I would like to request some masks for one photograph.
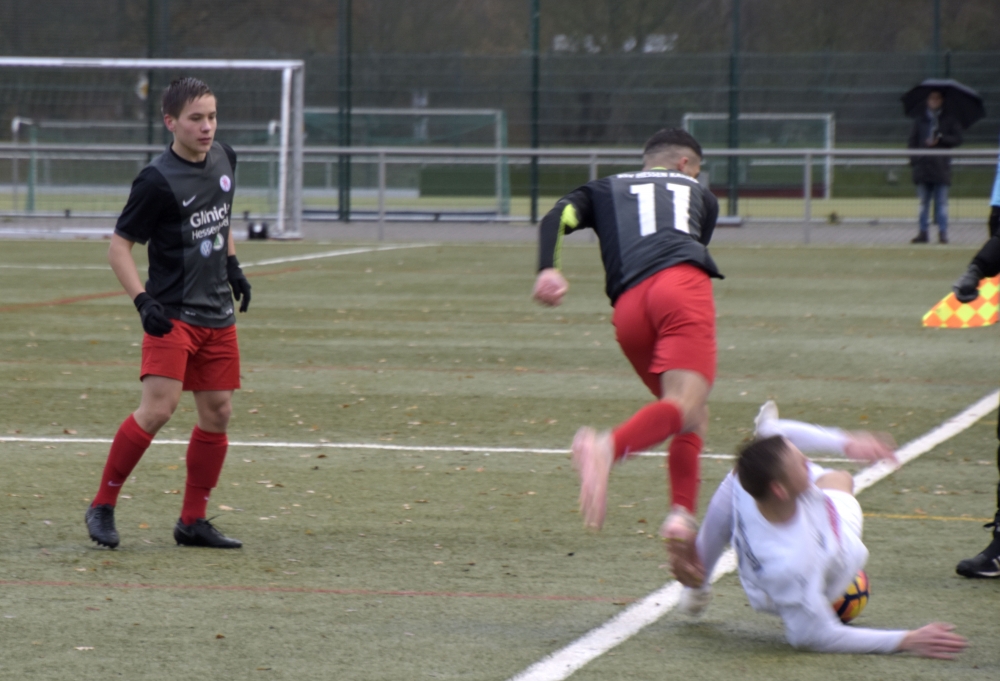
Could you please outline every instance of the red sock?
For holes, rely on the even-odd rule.
[[[195,426],[193,430],[187,451],[187,479],[181,517],[183,523],[189,525],[206,516],[206,511],[211,489],[216,486],[227,453],[228,441],[226,433],[207,432]]]
[[[106,504],[115,506],[122,486],[149,446],[154,436],[144,431],[135,420],[134,415],[130,415],[119,428],[114,438],[102,476],[100,488],[91,506]]]
[[[634,452],[643,451],[664,441],[671,436],[679,432],[683,424],[683,416],[675,403],[667,401],[657,401],[642,408],[627,421],[616,428],[613,432],[615,447],[615,459],[619,460]]]
[[[687,433],[674,436],[669,448],[668,468],[672,505],[680,505],[695,515],[700,481],[700,468],[699,455],[703,446],[703,440],[695,433]]]

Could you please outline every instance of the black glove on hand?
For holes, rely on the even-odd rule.
[[[243,273],[236,255],[229,255],[227,259],[227,272],[229,283],[232,289],[233,295],[236,301],[243,300],[238,310],[242,313],[247,311],[251,300],[251,286],[246,277]]]
[[[166,316],[164,308],[160,303],[144,291],[134,298],[134,303],[140,315],[143,328],[146,333],[152,336],[161,337],[173,330],[173,322]]]
[[[969,264],[968,270],[957,280],[953,286],[953,290],[958,301],[962,303],[969,303],[975,300],[979,295],[978,289],[980,280],[984,277],[977,264]]]
[[[989,231],[990,237],[996,236],[1000,230],[1000,206],[991,206],[991,210],[988,222]]]

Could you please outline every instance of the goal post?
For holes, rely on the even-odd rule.
[[[831,113],[740,113],[739,118],[741,148],[809,148],[830,151],[835,147],[835,115]],[[682,127],[694,136],[704,148],[718,149],[728,147],[728,127],[729,115],[724,113],[685,113],[682,119]],[[814,162],[823,168],[823,198],[831,199],[833,184],[833,168],[834,162],[832,154],[827,154],[824,160]],[[802,164],[798,161],[771,159],[759,163],[773,166]]]
[[[24,57],[0,57],[0,75],[14,71],[42,70],[46,71],[75,70],[133,72],[138,76],[156,71],[270,73],[280,76],[280,97],[277,153],[277,206],[274,212],[276,237],[295,238],[301,236],[304,124],[304,62],[299,60],[148,59]],[[17,109],[17,103],[11,101],[13,91],[27,91],[33,88],[44,89],[44,85],[31,83],[18,82],[19,88],[7,88],[8,92],[0,98],[0,111],[8,111],[13,133],[22,125],[30,125],[34,111]],[[88,109],[99,112],[96,116],[111,121],[121,117],[112,101],[102,108],[89,99]],[[4,145],[12,149],[12,186],[16,192],[17,157],[28,147],[15,138],[12,145]],[[98,150],[106,154],[115,153],[115,145],[105,144]],[[147,92],[144,97],[155,97],[155,93]],[[137,85],[135,94],[143,98]],[[79,98],[89,93],[78,93]],[[96,145],[85,145],[94,150]]]

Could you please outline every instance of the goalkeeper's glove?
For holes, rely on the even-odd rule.
[[[251,300],[251,286],[246,277],[243,273],[236,255],[229,255],[227,258],[227,274],[229,283],[232,289],[233,295],[236,301],[242,301],[239,310],[241,313],[247,311]]]
[[[152,336],[161,337],[169,333],[173,328],[173,322],[167,317],[163,305],[145,292],[141,292],[133,301],[140,315],[142,326],[145,332]]]
[[[990,237],[996,236],[1000,231],[1000,206],[993,205],[991,209],[990,215],[988,219],[988,224]]]
[[[978,289],[980,280],[984,277],[977,264],[971,263],[967,270],[953,285],[953,290],[957,300],[962,303],[969,303],[975,300],[979,295]]]

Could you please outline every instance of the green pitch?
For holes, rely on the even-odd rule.
[[[0,676],[21,679],[506,679],[603,623],[670,579],[656,531],[666,511],[663,459],[642,457],[614,470],[606,528],[599,534],[584,533],[576,509],[576,480],[567,454],[462,451],[462,447],[567,448],[578,425],[613,426],[650,399],[615,345],[596,247],[568,244],[564,260],[572,288],[564,307],[550,311],[531,304],[534,247],[448,244],[249,267],[254,295],[250,312],[239,319],[244,389],[236,394],[230,439],[239,443],[335,443],[455,448],[431,451],[233,446],[210,508],[223,531],[246,542],[239,552],[181,549],[171,541],[184,483],[184,445],[154,444],[124,489],[117,513],[122,545],[117,551],[97,550],[86,537],[82,516],[100,478],[106,443],[1,442]],[[996,330],[922,330],[920,316],[943,296],[972,253],[956,249],[716,248],[713,253],[728,278],[715,284],[719,316],[719,377],[711,399],[710,452],[728,454],[749,434],[758,404],[775,398],[785,416],[850,428],[888,430],[903,444],[992,391],[1000,378]],[[724,577],[703,620],[670,614],[577,672],[573,679],[995,679],[1000,673],[996,618],[1000,581],[969,581],[954,575],[954,563],[986,546],[996,484],[996,412],[862,494],[873,598],[857,624],[891,629],[951,620],[972,644],[956,663],[892,657],[818,655],[790,650],[777,619],[752,613],[734,575]],[[109,438],[137,402],[140,325],[105,262],[105,244],[1,242],[0,252],[0,437]],[[339,249],[342,244],[241,244],[243,263]],[[188,395],[158,440],[186,440],[194,421],[193,403]],[[707,458],[703,463],[702,509],[731,462]]]

